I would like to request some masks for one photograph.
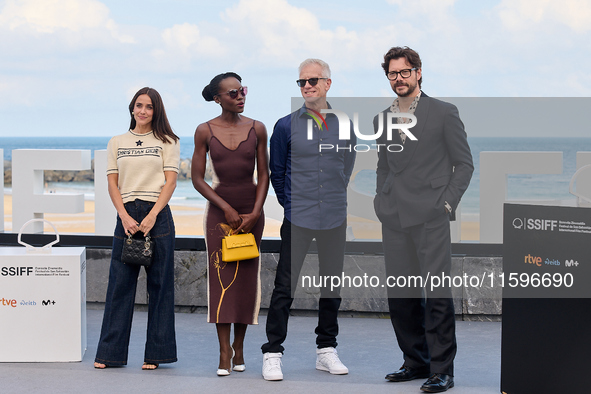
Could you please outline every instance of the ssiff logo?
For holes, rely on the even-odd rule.
[[[393,130],[399,130],[405,134],[408,139],[418,141],[409,129],[415,126],[417,122],[417,118],[413,114],[407,113],[396,113],[378,114],[378,129],[376,133],[372,134],[362,134],[359,128],[359,114],[355,111],[353,121],[353,130],[355,135],[359,140],[370,141],[374,141],[381,137],[385,128],[387,140],[392,142]],[[337,117],[339,126],[339,140],[351,140],[351,122],[348,116],[345,112],[333,109],[323,109],[319,112],[309,109],[308,110],[312,112],[305,112],[313,119],[308,119],[307,126],[307,140],[313,140],[313,122],[315,122],[321,131],[324,126],[328,131],[328,126],[322,114],[333,114]],[[386,148],[389,152],[401,152],[404,147],[400,144],[356,144],[351,146],[343,147],[336,146],[332,144],[319,144],[319,151],[328,150],[349,150],[353,149],[357,152],[366,152],[374,148],[379,151]],[[410,123],[398,123],[393,120],[397,118],[405,118],[410,119]],[[384,118],[386,118],[386,127],[384,127]]]
[[[525,230],[529,230],[554,231],[558,226],[558,220],[542,219],[525,218],[523,219],[519,218],[515,218],[512,223],[513,227],[516,229]]]
[[[24,267],[21,266],[17,267],[2,267],[0,271],[0,275],[3,276],[29,276],[31,275],[33,271],[33,267]]]

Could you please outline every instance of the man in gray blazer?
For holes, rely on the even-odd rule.
[[[472,157],[463,124],[454,105],[429,97],[421,92],[422,64],[417,52],[407,47],[393,47],[386,53],[382,66],[397,97],[392,106],[374,118],[374,128],[379,130],[378,116],[385,116],[388,112],[413,114],[416,118],[416,125],[411,119],[398,116],[398,123],[410,123],[407,129],[411,133],[394,133],[390,142],[385,132],[378,140],[379,144],[399,144],[404,148],[399,152],[382,149],[378,150],[377,181],[377,194],[374,201],[375,211],[382,224],[382,236],[387,276],[408,278],[420,276],[424,279],[435,276],[450,275],[451,257],[450,220],[455,220],[455,210],[469,184],[473,170]],[[424,378],[429,378],[420,388],[427,392],[444,392],[453,386],[453,361],[456,353],[455,322],[451,285],[432,289],[429,282],[423,289],[421,283],[410,286],[411,281],[407,281],[407,287],[389,287],[388,299],[390,315],[399,345],[404,354],[404,363],[399,370],[387,375],[386,379],[395,382]]]

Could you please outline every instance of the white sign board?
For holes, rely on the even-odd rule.
[[[87,348],[86,323],[86,250],[82,247],[65,247],[51,248],[49,253],[28,253],[25,247],[0,247],[0,339],[0,362],[68,362],[81,361]]]

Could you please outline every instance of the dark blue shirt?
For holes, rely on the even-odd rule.
[[[283,207],[285,217],[292,223],[301,227],[318,230],[331,229],[339,226],[345,221],[347,214],[347,187],[354,167],[355,153],[352,140],[339,140],[339,120],[334,114],[327,114],[321,129],[307,112],[312,112],[303,107],[297,111],[281,119],[276,123],[270,141],[270,178],[278,200]],[[312,120],[312,138],[308,140],[308,120]]]

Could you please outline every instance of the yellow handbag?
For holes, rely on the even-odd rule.
[[[243,234],[238,234],[225,236],[222,240],[222,261],[227,262],[239,261],[252,259],[259,256],[259,252],[253,233],[245,233]]]

